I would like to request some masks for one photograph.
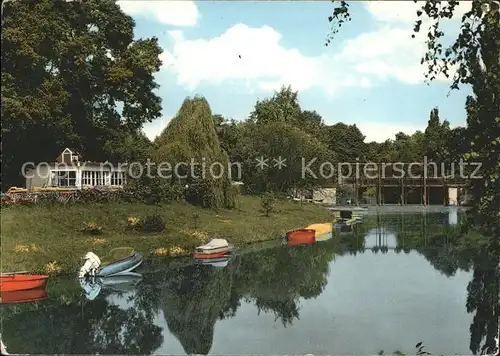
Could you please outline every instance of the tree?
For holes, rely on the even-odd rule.
[[[323,131],[324,126],[322,117],[315,111],[310,111],[306,110],[302,111],[297,120],[297,126],[304,131],[322,140],[324,139],[323,134],[324,136],[324,129]]]
[[[240,142],[241,138],[241,124],[237,123],[234,119],[224,119],[222,115],[214,115],[214,123],[221,147],[229,156],[231,162],[240,162],[242,159],[241,152],[237,149],[239,149],[238,143]]]
[[[229,160],[226,152],[221,149],[210,107],[206,99],[201,97],[186,98],[177,114],[154,142],[155,146],[153,157],[156,162],[168,162],[173,170],[171,176],[172,182],[181,181],[188,186],[186,197],[190,202],[209,208],[234,207],[234,197],[229,174]]]
[[[442,42],[444,35],[440,20],[452,17],[459,2],[455,0],[444,2],[436,0],[426,0],[424,5],[416,13],[415,32],[419,32],[425,18],[431,22],[427,32],[427,51],[421,60],[430,66],[426,77],[431,81],[441,74],[449,76],[452,68],[456,68],[453,76],[452,89],[458,89],[459,84],[471,84],[474,94],[467,98],[466,106],[468,116],[465,134],[470,143],[470,152],[464,157],[482,164],[481,178],[472,180],[471,186],[474,198],[474,209],[469,212],[470,221],[481,228],[485,235],[490,237],[488,258],[492,260],[494,266],[498,266],[500,259],[500,225],[498,221],[500,210],[500,169],[498,163],[500,147],[500,60],[500,13],[498,1],[488,1],[472,0],[471,9],[461,18],[461,27],[455,41],[449,48],[445,49]],[[484,353],[495,353],[498,349],[493,340],[498,330],[498,317],[492,325],[477,327],[471,340],[471,349],[474,353],[480,349],[479,342],[486,336],[486,342],[480,350]],[[350,21],[349,6],[345,0],[339,3],[328,20],[335,25],[332,32],[333,36],[346,21]],[[486,288],[475,291],[475,299],[490,300],[491,310],[500,310],[500,302],[497,289],[493,295]],[[489,272],[476,267],[471,285],[480,280],[487,280]],[[477,309],[475,319],[481,319],[481,313]],[[471,298],[472,288],[468,293]]]
[[[443,154],[446,147],[447,140],[449,136],[450,131],[449,124],[446,120],[441,123],[439,116],[439,111],[437,107],[431,110],[427,128],[424,133],[424,142],[423,140],[424,153],[429,159],[435,162],[441,162],[443,158]]]
[[[367,154],[367,149],[364,141],[365,137],[356,125],[347,125],[343,123],[338,123],[331,126],[327,126],[324,128],[326,137],[324,138],[330,150],[336,153],[339,160],[339,162],[355,162],[358,157],[361,161]]]
[[[257,102],[252,113],[250,115],[250,120],[259,124],[279,121],[283,121],[294,124],[297,124],[302,110],[298,101],[298,92],[292,90],[291,86],[285,87],[284,86],[271,97]]]
[[[291,124],[284,121],[258,123],[248,122],[245,126],[241,143],[244,160],[245,173],[243,181],[247,190],[256,193],[270,191],[289,194],[297,190],[312,189],[328,181],[333,182],[333,175],[329,177],[330,172],[328,166],[324,170],[325,175],[321,176],[319,168],[323,162],[333,162],[334,156],[322,142]],[[256,167],[256,159],[262,157],[267,160],[263,167]],[[310,162],[309,169],[313,174],[305,170]],[[281,157],[283,165],[277,165]]]
[[[135,135],[143,124],[160,116],[161,100],[154,92],[158,87],[153,75],[159,70],[161,63],[159,56],[161,49],[156,38],[143,38],[134,40],[134,21],[112,0],[91,0],[83,2],[74,2],[44,0],[35,2],[7,2],[3,9],[2,48],[2,182],[4,187],[21,182],[20,167],[26,161],[40,162],[54,159],[64,147],[76,148],[87,160],[104,160],[117,155],[104,149],[123,135]]]
[[[113,140],[108,141],[104,144],[103,151],[107,154],[109,162],[143,162],[150,158],[152,147],[152,143],[143,132],[138,130],[135,132],[117,132]]]
[[[431,21],[427,31],[427,50],[422,59],[422,63],[428,64],[429,72],[425,75],[430,82],[442,73],[449,78],[451,69],[455,68],[451,89],[458,89],[459,84],[472,84],[475,96],[468,98],[467,103],[469,114],[466,135],[474,147],[471,156],[475,157],[487,167],[483,174],[484,178],[473,183],[473,189],[477,192],[475,204],[478,208],[477,212],[488,221],[485,226],[488,235],[498,236],[500,227],[496,224],[499,205],[495,197],[500,196],[500,187],[498,171],[493,167],[497,167],[500,141],[500,97],[499,93],[500,71],[500,14],[498,2],[473,0],[471,10],[462,16],[460,30],[453,44],[445,49],[442,42],[444,35],[441,20],[452,18],[459,1],[453,0],[445,2],[434,0],[426,0],[423,6],[416,12],[415,33],[420,32],[424,20]],[[331,35],[327,40],[327,46],[344,23],[351,20],[348,1],[339,1],[328,20],[333,25]]]
[[[269,215],[275,208],[275,199],[276,201],[274,194],[271,192],[265,192],[261,197],[261,206],[264,212],[266,217],[269,217]]]

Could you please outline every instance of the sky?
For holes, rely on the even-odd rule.
[[[357,125],[366,137],[365,142],[375,141],[382,142],[395,136],[397,132],[412,133],[426,128],[431,108],[438,107],[441,119],[449,121],[452,127],[466,125],[465,98],[471,91],[466,87],[449,92],[450,81],[443,77],[429,84],[424,81],[425,66],[419,63],[425,51],[425,31],[411,39],[416,10],[422,5],[409,1],[390,1],[350,2],[352,21],[342,27],[329,46],[324,45],[330,30],[328,19],[334,5],[329,1],[156,1],[124,0],[118,2],[123,11],[133,17],[136,23],[135,38],[157,37],[163,49],[161,70],[155,76],[160,88],[158,93],[162,100],[162,117],[144,126],[144,131],[151,140],[161,133],[187,96],[203,95],[208,101],[213,113],[237,120],[245,120],[250,114],[257,100],[265,99],[285,85],[299,92],[299,100],[303,110],[316,110],[328,125],[340,122]],[[461,1],[455,18],[446,21],[444,29],[449,42],[458,31],[461,15],[470,9],[471,1]]]

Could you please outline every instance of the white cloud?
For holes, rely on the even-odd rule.
[[[425,51],[426,30],[412,38],[413,27],[410,22],[415,20],[415,10],[419,5],[409,1],[393,2],[380,2],[369,2],[365,5],[378,26],[374,31],[363,33],[341,44],[338,52],[332,54],[330,49],[318,56],[308,56],[295,48],[287,48],[282,45],[282,35],[270,26],[253,28],[243,24],[236,24],[217,37],[206,39],[185,39],[181,31],[169,31],[174,43],[171,49],[165,49],[161,57],[164,69],[176,74],[178,84],[193,90],[203,83],[214,85],[230,85],[234,83],[245,85],[250,88],[268,91],[279,89],[283,85],[290,85],[296,90],[302,91],[317,88],[328,94],[333,94],[344,88],[353,87],[368,88],[390,79],[409,84],[423,83],[426,66],[419,63]],[[459,15],[467,10],[460,4]],[[441,76],[440,80],[449,80]]]
[[[389,139],[395,139],[395,135],[400,132],[407,134],[412,134],[419,130],[424,131],[426,126],[420,127],[417,125],[393,123],[370,122],[364,121],[355,121],[356,125],[365,136],[365,142],[383,142]]]
[[[421,59],[427,49],[426,41],[427,37],[427,30],[430,22],[424,20],[421,32],[414,34],[413,29],[413,24],[417,18],[416,11],[421,8],[424,2],[415,3],[411,1],[374,1],[365,3],[366,8],[376,22],[378,28],[371,32],[363,33],[353,39],[346,42],[340,54],[340,58],[347,63],[354,64],[356,71],[364,75],[374,76],[384,80],[390,78],[409,84],[416,84],[421,83],[427,69],[426,64],[420,65]],[[471,1],[461,1],[455,10],[453,19],[458,19],[471,8]],[[436,80],[449,81],[444,75],[439,75]],[[452,69],[449,74],[454,74]]]
[[[124,0],[117,2],[124,12],[132,16],[136,16],[137,15],[152,18],[164,24],[176,26],[195,26],[199,20],[200,14],[197,6],[194,1],[169,1],[165,0],[161,1],[141,0],[131,1],[133,0]]]
[[[411,38],[412,33],[412,29],[407,26],[400,28],[383,25],[377,30],[372,32],[364,33],[351,40],[347,40],[339,55],[339,57],[343,63],[351,64],[357,73],[368,75],[384,80],[390,78],[396,79],[407,84],[414,84],[421,83],[424,76],[425,66],[420,64],[420,60],[425,50],[425,33],[417,34],[416,38]]]
[[[243,24],[236,24],[218,37],[209,39],[186,40],[178,32],[170,33],[175,42],[172,51],[165,50],[161,57],[164,69],[170,70],[177,75],[178,83],[186,86],[192,90],[203,82],[217,85],[238,80],[243,84],[264,90],[272,90],[277,89],[282,85],[290,85],[297,90],[304,90],[315,87],[319,87],[327,92],[331,93],[341,87],[348,87],[352,86],[365,87],[371,86],[369,78],[359,74],[355,76],[337,70],[334,58],[326,54],[316,57],[306,56],[296,49],[283,47],[280,42],[282,37],[280,33],[268,26],[257,28],[251,28]]]

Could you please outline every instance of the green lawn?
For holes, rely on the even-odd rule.
[[[119,247],[129,246],[147,255],[153,255],[177,246],[185,250],[176,249],[178,254],[185,254],[191,252],[192,248],[215,237],[225,238],[237,246],[279,238],[288,230],[303,227],[313,223],[331,221],[331,213],[319,206],[286,201],[277,201],[277,210],[267,217],[262,214],[259,197],[239,196],[236,209],[216,211],[198,208],[185,203],[175,203],[158,206],[125,203],[57,206],[53,207],[27,207],[17,206],[2,209],[1,220],[1,271],[45,271],[51,273],[76,273],[81,263],[80,258],[88,251],[93,251],[104,260],[111,249]],[[146,234],[127,230],[127,219],[131,217],[143,217],[149,214],[159,214],[166,220],[166,230],[161,233]],[[80,231],[84,222],[95,222],[102,226],[102,234],[97,236],[86,235]]]

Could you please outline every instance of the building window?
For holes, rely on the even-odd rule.
[[[106,176],[107,172],[93,171],[83,171],[82,174],[82,185],[95,186],[102,186],[106,185]]]
[[[123,172],[112,172],[111,177],[111,185],[116,186],[121,186],[125,183],[124,182]]]
[[[76,171],[58,171],[57,174],[57,186],[62,187],[72,187],[76,186]]]
[[[82,185],[91,185],[91,176],[89,171],[83,171],[82,174],[82,181],[81,179]]]

